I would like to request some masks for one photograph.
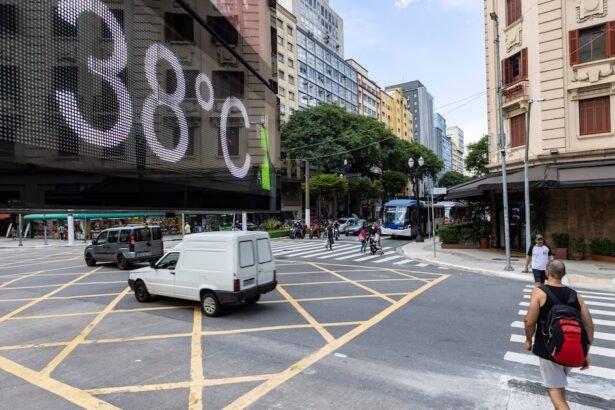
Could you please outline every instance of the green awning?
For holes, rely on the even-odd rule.
[[[166,213],[162,213],[94,213],[73,214],[74,219],[108,219],[121,218],[144,217],[164,217]],[[24,220],[32,220],[55,219],[67,219],[69,214],[32,214],[24,216]]]

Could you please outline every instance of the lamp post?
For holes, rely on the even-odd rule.
[[[506,265],[503,270],[510,271],[514,270],[511,264],[510,237],[510,231],[508,209],[507,175],[506,170],[506,139],[504,129],[502,86],[500,55],[499,21],[497,13],[491,11],[490,16],[495,24],[496,73],[497,73],[499,115],[499,140],[502,165],[503,204],[504,228],[505,237]]]
[[[422,222],[421,205],[419,197],[418,186],[418,180],[422,179],[424,171],[424,159],[422,156],[416,161],[412,158],[408,159],[408,165],[410,169],[411,175],[413,179],[413,188],[417,202],[418,206],[418,227],[417,231],[416,242],[424,242],[424,239],[422,235]]]
[[[528,100],[528,108],[526,120],[526,133],[525,150],[524,173],[524,180],[525,224],[525,231],[526,253],[532,245],[531,236],[530,208],[529,187],[528,162],[529,163],[528,157],[530,138],[530,129],[531,125],[530,121],[532,104],[543,102],[544,98],[537,98]]]

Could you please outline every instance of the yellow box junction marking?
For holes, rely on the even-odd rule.
[[[202,336],[202,320],[201,307],[199,306],[194,308],[193,328],[191,338],[191,364],[190,368],[191,380],[191,384],[189,396],[189,410],[203,409],[203,388],[197,384],[202,382],[204,378],[203,371]]]
[[[276,288],[278,292],[284,296],[295,309],[305,318],[307,322],[311,324],[318,333],[328,342],[331,342],[336,339],[317,321],[289,294],[284,290],[282,286],[278,284]]]

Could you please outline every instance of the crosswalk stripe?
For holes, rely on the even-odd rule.
[[[615,341],[615,334],[602,332],[594,332],[594,338],[602,340]],[[511,323],[511,327],[516,328],[524,329],[524,323],[520,321],[514,321]]]
[[[572,372],[576,374],[585,375],[603,378],[613,380],[615,380],[615,370],[612,369],[594,366],[592,365],[587,369],[582,371],[577,368],[572,369]],[[524,364],[529,364],[535,366],[539,366],[539,361],[537,356],[512,352],[506,352],[504,359],[508,361]]]
[[[415,266],[417,267],[426,267],[430,265],[426,263],[425,263],[420,263]]]
[[[410,259],[407,259],[397,262],[392,263],[395,265],[402,265],[407,264],[412,262],[414,261]]]
[[[338,257],[342,255],[346,255],[350,254],[351,258],[353,256],[359,256],[361,255],[360,250],[360,248],[350,245],[352,246],[346,246],[345,249],[344,248],[342,252],[340,252],[336,250],[335,254],[331,256],[333,256]],[[318,259],[322,259],[327,258],[327,256],[323,256]]]
[[[375,263],[383,263],[388,261],[395,260],[401,258],[403,258],[403,256],[399,255],[395,255],[387,258],[381,259],[374,262]]]
[[[341,257],[334,259],[337,260],[345,260],[350,259],[356,256],[357,255],[351,255],[347,256]],[[391,247],[384,247],[383,250],[385,251],[391,249]],[[369,251],[366,252],[369,254]],[[359,261],[358,259],[357,261]]]
[[[312,253],[321,254],[325,252],[332,252],[330,249],[325,249],[324,244],[324,242],[321,246],[307,250],[301,250],[290,253],[285,256],[290,257],[294,257],[306,255]]]
[[[381,258],[383,256],[390,255],[395,252],[393,251],[390,251],[386,252],[382,255],[378,255],[378,254],[365,257],[354,260],[354,261],[359,262],[360,262],[377,258]]]
[[[443,267],[441,266],[437,268],[444,270],[449,270],[449,268],[447,267]]]
[[[615,301],[615,296],[611,297],[603,296],[599,296],[595,295],[587,294],[584,292],[579,292],[584,299],[588,299],[593,300],[593,299],[602,300],[606,300]],[[531,293],[531,290],[527,289],[522,290],[526,293]]]
[[[304,250],[315,249],[321,247],[325,243],[321,244],[314,244],[307,246],[300,246],[286,247],[280,248],[281,250],[272,252],[276,255],[286,254],[295,252],[299,250]]]
[[[590,306],[597,306],[610,307],[614,307],[615,309],[615,303],[611,303],[601,302],[586,300],[585,303]],[[523,298],[526,299],[530,299],[530,295],[523,295]]]
[[[325,259],[332,258],[338,255],[340,250],[343,252],[348,252],[351,248],[355,253],[356,251],[353,246],[344,245],[333,249],[333,251],[326,252],[322,252],[317,255],[305,255],[301,257],[306,258],[317,256],[319,260],[320,259]],[[323,256],[318,256],[318,255],[322,255]]]
[[[590,350],[590,355],[596,355],[608,357],[615,357],[615,349],[599,347],[600,346],[591,345]],[[510,341],[513,342],[524,343],[526,339],[524,335],[512,334]]]
[[[615,316],[615,311],[609,311],[597,309],[590,309],[590,314],[591,312],[592,316],[597,315],[611,316]],[[529,303],[527,302],[520,302],[519,306],[529,307]]]
[[[592,322],[593,320],[594,325],[598,325],[605,326],[615,327],[615,321],[599,319],[592,317]],[[527,314],[527,310],[519,310],[518,313],[519,315],[524,316]],[[593,310],[592,312],[589,313],[593,313]]]
[[[587,294],[589,295],[608,296],[615,297],[615,293],[598,292],[594,291],[588,291],[584,290],[582,291],[577,291],[583,295]],[[534,285],[527,285],[524,287],[529,288],[529,292],[536,286]],[[526,291],[525,288],[524,291]]]

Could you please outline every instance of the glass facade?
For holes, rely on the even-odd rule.
[[[279,155],[279,114],[271,77],[273,48],[268,34],[260,43],[250,32],[258,20],[259,30],[270,32],[272,11],[265,2],[191,0],[186,10],[173,0],[0,0],[0,4],[10,6],[12,13],[1,24],[10,26],[11,30],[0,30],[0,106],[0,209],[159,209],[163,210],[192,209],[208,210],[223,209],[276,210],[280,206],[275,164]],[[215,37],[202,27],[198,19],[215,32]]]

